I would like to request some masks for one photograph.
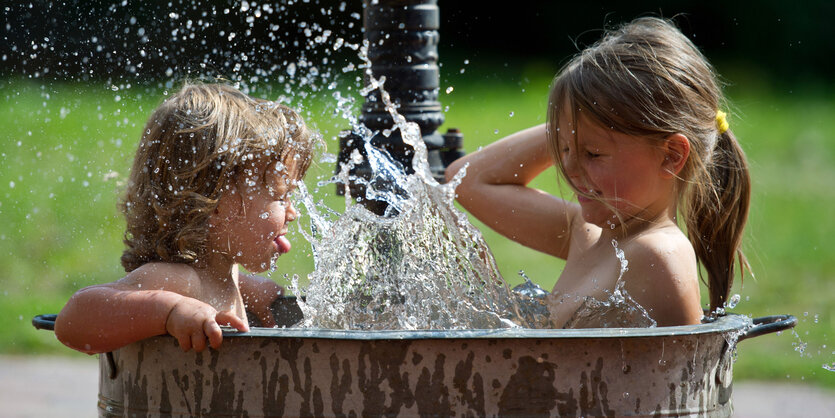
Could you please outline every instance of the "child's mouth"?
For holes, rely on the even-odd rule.
[[[287,238],[283,235],[278,235],[274,241],[276,245],[278,253],[283,254],[289,252],[291,249],[291,244]]]
[[[579,203],[584,203],[589,202],[595,200],[594,198],[599,196],[599,193],[593,190],[579,190],[576,194]]]

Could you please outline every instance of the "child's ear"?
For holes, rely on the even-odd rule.
[[[662,165],[662,175],[667,178],[671,178],[677,176],[684,166],[689,156],[690,150],[690,146],[688,138],[680,133],[676,133],[667,137],[663,146],[664,158]]]

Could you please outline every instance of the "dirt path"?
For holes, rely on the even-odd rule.
[[[96,357],[0,356],[0,415],[10,418],[25,417],[97,417],[98,365]],[[835,417],[835,392],[804,385],[746,382],[735,382],[733,398],[737,418]]]

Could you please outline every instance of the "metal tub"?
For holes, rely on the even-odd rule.
[[[280,329],[254,328],[249,333],[225,332],[222,348],[201,353],[181,352],[174,337],[162,336],[135,343],[100,357],[99,415],[103,417],[124,416],[335,416],[346,417],[401,416],[499,416],[504,417],[563,416],[732,416],[732,357],[737,341],[792,327],[797,320],[789,315],[752,319],[730,313],[710,323],[693,326],[629,329],[546,330],[537,329],[389,331],[343,331],[319,329]]]

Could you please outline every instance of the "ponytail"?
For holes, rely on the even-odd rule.
[[[700,175],[696,175],[688,193],[689,209],[685,215],[685,222],[689,238],[693,246],[697,257],[707,274],[706,283],[709,289],[711,313],[723,307],[728,298],[733,283],[735,262],[739,262],[741,272],[750,271],[750,267],[740,247],[749,209],[751,185],[747,161],[743,152],[732,132],[728,130],[718,136],[712,155],[705,164]]]

